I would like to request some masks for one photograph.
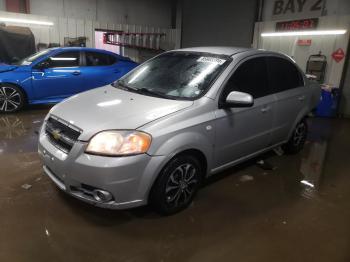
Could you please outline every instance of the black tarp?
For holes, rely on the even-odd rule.
[[[21,59],[26,57],[36,52],[35,45],[35,41],[34,36],[30,29],[26,27],[8,26],[0,26],[0,62],[7,63],[11,63],[15,59]]]

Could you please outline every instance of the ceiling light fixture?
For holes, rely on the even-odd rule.
[[[261,36],[264,37],[287,36],[314,36],[321,35],[319,36],[326,35],[342,35],[346,33],[348,31],[344,30],[316,30],[314,31],[298,31],[280,32],[270,32],[262,33]]]
[[[38,25],[53,26],[54,24],[53,22],[45,21],[32,20],[26,19],[10,18],[0,17],[0,22],[9,22],[14,23],[29,24]]]

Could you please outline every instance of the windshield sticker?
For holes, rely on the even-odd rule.
[[[196,61],[198,62],[209,63],[213,64],[222,65],[227,61],[222,59],[211,57],[201,57]]]

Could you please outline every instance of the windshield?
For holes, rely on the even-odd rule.
[[[30,56],[19,61],[12,64],[19,65],[29,65],[37,59],[43,56],[44,56],[50,52],[50,49],[45,49],[47,50],[43,50],[36,53],[32,55],[30,55]]]
[[[210,88],[212,82],[216,79],[226,66],[226,62],[231,59],[227,56],[219,56],[211,54],[176,52],[163,54],[147,62],[134,71],[118,81],[115,85],[123,87],[133,91],[142,93],[146,95],[152,95],[172,99],[188,99],[192,100],[204,93]]]

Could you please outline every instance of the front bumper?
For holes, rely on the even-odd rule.
[[[83,201],[100,207],[112,209],[125,209],[139,206],[147,204],[148,196],[150,190],[156,177],[160,170],[165,157],[161,156],[153,157],[145,154],[123,157],[107,157],[84,154],[87,142],[76,142],[71,151],[67,154],[56,147],[49,141],[45,133],[41,132],[39,139],[38,151],[43,163],[43,168],[46,175],[63,191]],[[107,191],[112,194],[113,198],[107,202],[98,201],[92,196],[95,189]]]

